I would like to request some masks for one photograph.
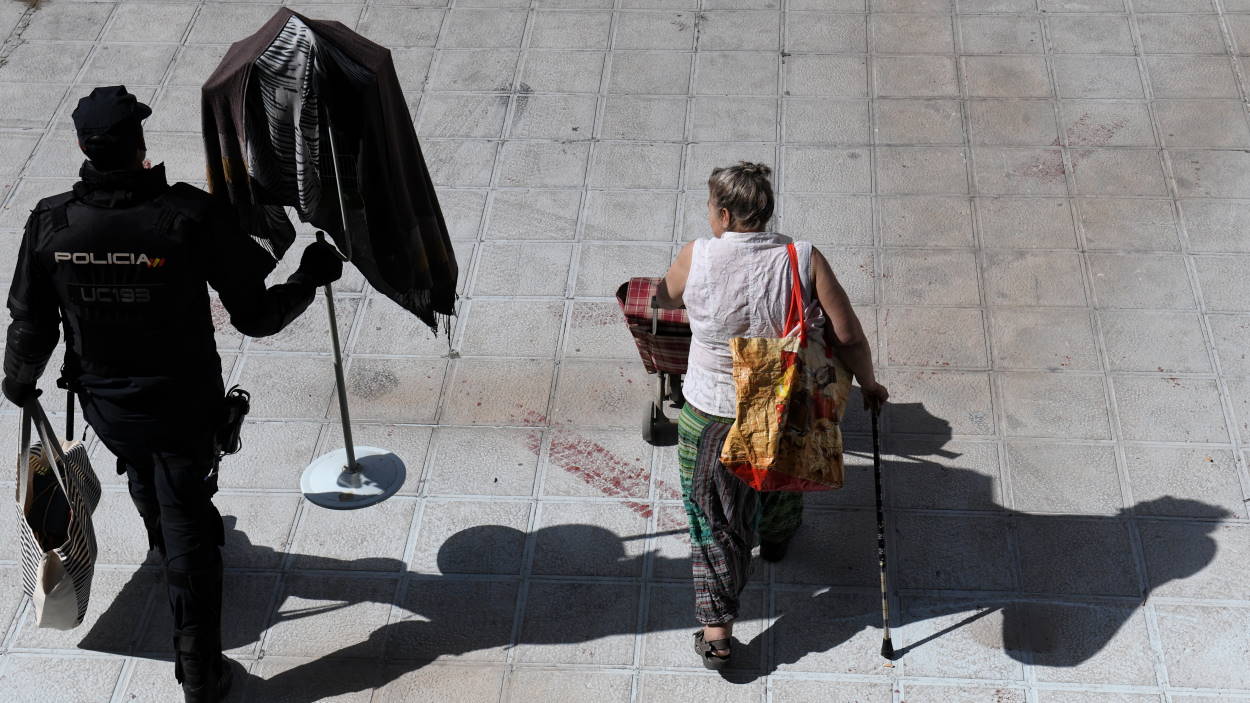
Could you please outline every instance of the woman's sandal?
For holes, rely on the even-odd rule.
[[[700,629],[694,633],[694,649],[700,657],[705,668],[713,670],[720,670],[725,668],[730,660],[730,654],[718,655],[715,651],[730,651],[731,643],[731,638],[709,641],[704,640],[704,631]]]

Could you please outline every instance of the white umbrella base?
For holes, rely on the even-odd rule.
[[[346,449],[342,448],[329,452],[314,460],[304,471],[301,477],[300,488],[305,498],[320,507],[339,510],[360,509],[380,503],[396,493],[404,483],[406,473],[403,461],[395,454],[385,449],[357,445],[354,449],[359,472],[352,472],[347,469],[348,462]]]

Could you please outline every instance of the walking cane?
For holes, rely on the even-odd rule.
[[[892,662],[895,656],[890,633],[888,589],[887,584],[887,563],[885,541],[885,527],[882,500],[882,481],[878,426],[879,406],[875,406],[870,410],[872,430],[877,533],[877,546],[880,574],[883,639],[881,649],[881,656]]]

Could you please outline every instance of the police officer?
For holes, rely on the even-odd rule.
[[[175,628],[175,672],[188,702],[218,702],[231,684],[230,662],[222,656],[221,634],[223,529],[221,517],[211,500],[217,488],[218,453],[214,437],[222,419],[224,392],[207,284],[215,289],[235,328],[253,338],[277,333],[310,306],[317,288],[341,276],[341,259],[329,244],[314,243],[305,248],[297,271],[286,282],[266,288],[265,279],[275,266],[271,256],[240,230],[231,212],[203,191],[183,183],[167,184],[163,165],[146,168],[142,122],[152,111],[120,86],[97,88],[79,102],[73,116],[81,148],[88,158],[72,191],[41,200],[27,221],[8,300],[11,316],[4,361],[3,394],[19,406],[38,395],[36,384],[57,344],[60,325],[66,335],[65,379],[78,394],[86,420],[115,456],[148,532],[150,545],[161,553]]]

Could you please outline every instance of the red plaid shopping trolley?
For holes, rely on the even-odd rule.
[[[661,309],[655,305],[656,292],[661,278],[633,278],[618,288],[616,296],[647,372],[659,375],[657,396],[646,410],[642,427],[644,439],[655,446],[670,446],[676,443],[676,426],[665,414],[663,408],[666,399],[679,409],[684,403],[682,393],[682,375],[686,373],[691,334],[685,310]]]

